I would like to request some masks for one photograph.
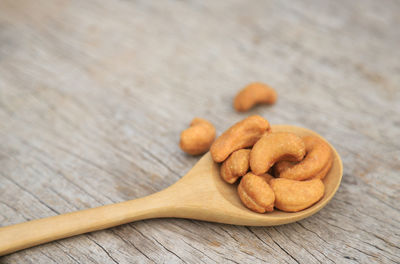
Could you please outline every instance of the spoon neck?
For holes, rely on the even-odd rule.
[[[120,203],[115,205],[121,205],[121,209],[118,209],[117,210],[118,213],[122,209],[127,213],[122,215],[122,217],[126,218],[126,222],[130,222],[140,220],[152,218],[165,217],[171,217],[170,213],[171,209],[175,208],[182,204],[185,199],[181,191],[174,186],[175,184],[163,190],[147,196],[140,198]]]

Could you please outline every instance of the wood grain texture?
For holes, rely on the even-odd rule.
[[[265,116],[272,124],[292,124],[313,129],[329,140],[342,156],[344,168],[343,184],[330,204],[314,216],[293,224],[277,227],[244,227],[178,219],[147,220],[39,246],[0,258],[1,263],[219,263],[223,262],[318,263],[400,263],[400,86],[400,32],[399,1],[251,1],[170,1],[161,3],[144,1],[22,1],[2,0],[0,7],[0,225],[4,226],[30,220],[141,197],[163,189],[175,182],[195,164],[198,158],[185,155],[178,147],[179,135],[195,115],[209,119],[220,132],[247,115],[235,113],[231,105],[236,92],[250,81],[264,81],[278,90],[278,103],[270,107],[257,107],[249,113]]]

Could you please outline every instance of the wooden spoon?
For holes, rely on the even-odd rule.
[[[324,179],[325,191],[324,197],[312,207],[296,213],[288,213],[277,210],[271,213],[261,214],[253,212],[243,206],[237,194],[237,186],[224,183],[219,174],[219,165],[214,163],[209,153],[205,154],[195,166],[183,177],[176,183],[164,190],[143,198],[99,207],[36,220],[0,228],[0,255],[3,255],[44,243],[76,235],[107,228],[143,219],[169,217],[186,218],[237,225],[264,226],[282,225],[300,220],[317,212],[330,201],[339,187],[342,176],[342,162],[336,150],[332,146],[334,159],[332,169]],[[274,125],[271,130],[291,132],[301,136],[311,135],[320,136],[313,131],[303,128],[285,125]]]

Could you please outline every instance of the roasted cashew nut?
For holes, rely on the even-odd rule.
[[[208,121],[204,119],[200,118],[194,118],[191,123],[189,128],[185,130],[181,133],[180,140],[180,148],[185,152],[192,155],[197,155],[202,154],[208,151],[210,147],[214,140],[216,133],[214,126]]]
[[[239,149],[241,150],[234,151],[222,164],[220,170],[220,174],[223,179],[227,182],[231,184],[232,184],[240,177],[241,177],[247,173],[249,169],[249,165],[250,149]]]
[[[307,208],[311,206],[317,202],[323,197],[325,188],[324,185],[320,179],[315,179],[304,181],[299,181],[282,178],[279,178],[268,181],[275,195],[275,207],[283,211],[290,212],[295,212],[300,211]]]
[[[268,183],[269,177],[259,176],[252,173],[247,173],[241,180],[238,189],[238,193],[241,200],[244,205],[253,211],[260,213],[270,212],[273,211],[275,198],[275,195]]]
[[[252,83],[247,86],[239,92],[236,96],[234,100],[234,107],[237,111],[242,112],[247,111],[257,104],[274,104],[277,99],[277,94],[275,90],[269,86],[265,84],[260,83]]]
[[[215,162],[222,162],[233,152],[240,149],[249,147],[253,146],[255,142],[257,142],[264,133],[270,129],[270,126],[267,120],[258,115],[253,115],[237,123],[231,127],[215,140],[211,146],[210,150],[212,157]]]
[[[259,141],[254,145],[250,154],[250,166],[253,173],[257,175],[260,175],[268,171],[276,162],[284,160],[289,161],[300,161],[304,157],[305,153],[305,146],[303,140],[295,134],[283,132],[279,132],[277,133],[267,133],[263,135]]]
[[[326,174],[327,175],[331,168],[333,164],[333,158],[332,156],[329,160],[327,165],[318,173],[314,176],[312,177],[316,179],[321,179],[321,180],[325,178]]]
[[[308,136],[303,138],[306,150],[306,154],[303,160],[296,164],[288,162],[283,161],[276,164],[274,168],[275,176],[277,177],[290,179],[297,180],[304,180],[313,178],[318,175],[318,178],[322,179],[326,174],[329,170],[332,163],[332,154],[330,146],[323,140],[318,137],[314,136]],[[330,167],[327,169],[325,168]]]

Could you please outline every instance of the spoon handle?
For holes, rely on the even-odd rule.
[[[0,256],[37,245],[56,240],[93,231],[100,230],[134,221],[152,218],[169,216],[168,198],[170,193],[166,190],[138,199],[99,207],[70,213],[44,218],[0,228]]]

